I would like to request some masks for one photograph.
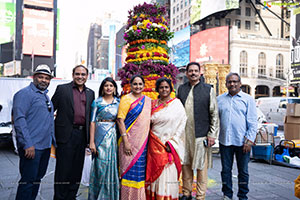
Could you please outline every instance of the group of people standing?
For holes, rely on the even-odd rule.
[[[222,167],[222,176],[224,199],[231,199],[233,194],[231,179],[231,172],[234,154],[236,155],[239,174],[239,187],[238,198],[247,200],[248,184],[248,170],[249,152],[256,133],[256,113],[254,101],[250,96],[240,91],[241,82],[238,74],[230,73],[225,80],[229,92],[216,98],[213,87],[200,81],[200,64],[191,61],[186,68],[186,74],[189,81],[178,88],[177,98],[171,98],[170,94],[174,90],[170,79],[164,78],[157,79],[155,90],[159,93],[158,100],[153,100],[142,94],[145,84],[143,77],[139,75],[135,75],[130,79],[131,93],[119,98],[117,84],[111,77],[103,80],[100,86],[98,98],[94,101],[94,92],[85,86],[88,74],[88,69],[81,65],[76,66],[73,70],[73,82],[58,86],[51,100],[47,95],[47,88],[52,77],[49,68],[44,65],[38,66],[33,77],[33,83],[18,92],[14,97],[13,109],[20,159],[20,170],[21,176],[16,199],[35,199],[37,195],[41,178],[45,175],[49,159],[51,143],[56,147],[56,163],[54,183],[54,199],[75,199],[79,187],[87,144],[94,157],[91,168],[88,199],[179,199],[179,178],[182,173],[183,187],[183,195],[181,199],[192,199],[193,170],[197,170],[197,188],[196,199],[204,199],[207,187],[207,169],[212,166],[212,158],[211,147],[215,142],[220,130],[220,139]],[[53,111],[56,111],[55,124],[53,120]]]

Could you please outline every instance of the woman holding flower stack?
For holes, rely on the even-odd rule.
[[[131,93],[122,97],[120,103],[117,121],[121,135],[119,142],[119,160],[121,184],[120,199],[137,199],[141,200],[146,199],[145,188],[146,164],[147,144],[150,125],[151,105],[151,100],[149,97],[142,95],[143,89],[144,91],[145,81],[141,75],[134,75],[130,81]]]
[[[147,199],[178,199],[179,191],[179,184],[178,180],[181,172],[181,163],[183,159],[184,149],[184,132],[187,116],[186,118],[185,110],[181,102],[176,98],[171,98],[170,95],[173,89],[171,80],[166,78],[159,78],[156,83],[156,90],[159,94],[158,99],[152,102],[151,121],[151,128],[149,136],[147,158],[146,183],[146,189]]]

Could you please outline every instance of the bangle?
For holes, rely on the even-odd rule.
[[[126,132],[122,134],[120,135],[122,136],[127,136]]]

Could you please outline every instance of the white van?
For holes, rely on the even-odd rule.
[[[256,105],[263,113],[266,116],[267,122],[275,123],[275,124],[279,125],[279,128],[282,129],[284,124],[284,118],[286,114],[286,111],[287,103],[300,103],[300,98],[296,97],[263,97],[256,100]]]

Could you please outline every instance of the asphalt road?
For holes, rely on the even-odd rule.
[[[250,182],[250,191],[247,197],[251,200],[270,199],[290,200],[297,199],[294,195],[294,181],[300,173],[299,169],[292,168],[267,164],[269,163],[251,160],[249,164]],[[0,200],[11,200],[15,199],[17,187],[17,183],[20,177],[19,175],[18,166],[19,159],[17,155],[16,156],[9,145],[0,145]],[[210,169],[208,174],[209,180],[207,195],[207,200],[215,200],[222,199],[220,170],[221,170],[220,158],[219,155],[214,155],[213,162],[214,160],[214,167]],[[42,182],[40,189],[39,194],[37,199],[48,200],[53,199],[53,180],[55,163],[55,159],[51,158],[49,164],[47,173]],[[87,187],[81,185],[78,195],[79,200],[87,199]],[[233,177],[235,199],[237,199],[236,195],[237,191],[237,175],[236,164],[234,164]]]

